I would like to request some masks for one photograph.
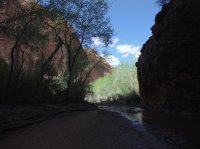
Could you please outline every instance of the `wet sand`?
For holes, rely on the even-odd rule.
[[[78,112],[64,113],[51,118],[49,120],[20,129],[2,134],[0,136],[0,149],[166,149],[166,147],[158,140],[154,136],[145,134],[141,132],[132,126],[130,122],[117,114],[100,110],[93,111]]]

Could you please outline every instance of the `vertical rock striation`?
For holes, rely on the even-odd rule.
[[[200,0],[194,0],[190,1],[188,0],[172,0],[171,2],[163,7],[161,11],[156,17],[155,24],[152,28],[152,35],[149,39],[144,45],[141,51],[141,55],[137,63],[138,71],[138,76],[140,91],[141,96],[145,105],[149,108],[153,110],[163,110],[168,109],[173,110],[192,111],[196,111],[200,112]]]

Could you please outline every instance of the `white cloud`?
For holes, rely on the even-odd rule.
[[[115,38],[112,40],[112,44],[111,44],[108,46],[113,48],[116,47],[117,43],[119,42],[119,38]]]
[[[94,37],[92,38],[93,44],[93,46],[97,46],[97,47],[101,46],[105,46],[105,44],[101,41],[99,37]],[[109,44],[109,47],[113,48],[116,47],[117,43],[119,42],[119,38],[116,38],[112,39],[112,44]]]
[[[129,54],[125,54],[120,57],[123,57],[124,58],[129,56]]]
[[[104,46],[104,44],[100,39],[99,37],[93,37],[92,39],[94,46]]]
[[[113,67],[115,67],[119,65],[120,64],[120,60],[116,57],[112,55],[110,56],[109,56],[105,58],[108,63]]]
[[[135,58],[138,59],[141,54],[141,52],[137,52],[135,55]]]
[[[141,47],[140,46],[136,46],[127,44],[122,44],[124,45],[118,45],[116,48],[119,53],[123,54],[122,57],[127,57],[129,55],[136,55],[134,56],[138,55],[139,50],[140,52]]]

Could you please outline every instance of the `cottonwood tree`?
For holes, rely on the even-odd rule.
[[[0,23],[0,29],[4,31],[10,37],[11,37],[14,43],[12,48],[10,50],[10,69],[7,83],[5,91],[5,100],[12,84],[13,89],[18,83],[19,77],[23,69],[25,61],[28,61],[33,64],[37,61],[31,61],[30,57],[34,57],[35,53],[39,59],[37,60],[39,61],[41,56],[41,64],[36,67],[34,71],[40,70],[40,76],[37,85],[39,87],[43,79],[44,74],[47,72],[51,65],[51,62],[57,52],[62,46],[62,42],[59,38],[54,32],[55,29],[49,28],[48,23],[55,19],[55,15],[49,11],[49,10],[42,6],[42,0],[36,0],[31,3],[29,3],[25,6],[21,7],[14,13],[8,14],[10,13],[4,14],[4,19]],[[45,54],[46,46],[49,41],[53,43],[57,44],[55,49],[51,49],[52,53],[48,56],[46,52]],[[16,6],[21,6],[16,1]],[[35,90],[38,91],[40,90]]]
[[[50,0],[46,2],[45,6],[49,11],[52,16],[53,13],[54,18],[51,23],[49,21],[49,26],[54,29],[57,39],[61,40],[62,45],[66,48],[67,66],[67,98],[71,97],[71,90],[76,82],[75,83],[74,73],[77,71],[76,64],[79,58],[80,53],[84,51],[84,48],[89,47],[92,43],[92,37],[98,37],[101,41],[107,45],[111,42],[111,38],[113,33],[113,30],[110,24],[110,19],[106,16],[109,6],[108,2],[105,0],[97,0],[93,1],[89,0]]]
[[[67,69],[67,95],[69,98],[71,91],[71,87],[78,82],[77,77],[84,72],[88,72],[92,65],[87,59],[85,60],[83,54],[85,52],[83,48],[89,47],[91,45],[93,37],[97,37],[103,42],[108,45],[112,36],[113,32],[109,19],[106,15],[107,11],[109,7],[107,2],[103,0],[92,1],[86,0],[51,0],[42,2],[42,0],[38,0],[28,6],[30,7],[25,8],[16,15],[6,16],[4,20],[0,22],[0,27],[10,35],[14,41],[14,44],[10,51],[10,61],[11,61],[5,96],[6,98],[11,84],[11,81],[17,78],[20,74],[24,64],[24,59],[26,58],[24,53],[28,50],[35,49],[39,49],[41,41],[45,42],[48,38],[48,34],[45,35],[44,30],[51,30],[50,36],[51,40],[56,43],[55,49],[53,51],[42,64],[41,71],[41,78],[39,84],[43,78],[43,76],[46,72],[52,60],[59,50],[60,50],[64,47],[66,49]],[[17,74],[15,78],[13,78],[14,69],[18,67],[15,55],[16,51],[21,52],[21,64],[19,65]]]
[[[11,13],[4,14],[4,18],[0,23],[0,29],[5,33],[11,37],[13,41],[13,45],[11,49],[10,50],[10,68],[8,76],[7,83],[5,91],[5,99],[7,99],[7,97],[11,84],[13,80],[17,81],[20,75],[24,65],[25,57],[26,59],[25,54],[28,50],[32,51],[31,50],[39,48],[39,44],[40,45],[44,44],[42,42],[47,39],[46,35],[42,33],[41,32],[41,28],[43,28],[42,20],[43,21],[44,20],[42,11],[41,7],[38,7],[40,0],[38,0],[33,3],[30,3],[27,7],[21,8],[21,6],[18,10],[17,9],[15,14]],[[15,78],[14,77],[14,73],[15,75],[16,73]]]

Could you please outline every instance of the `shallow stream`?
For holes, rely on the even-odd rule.
[[[142,109],[138,107],[128,107],[124,106],[120,107],[110,106],[101,106],[98,108],[106,110],[119,113],[122,116],[128,119],[132,124],[136,128],[144,133],[147,133],[155,136],[161,141],[166,144],[169,149],[200,149],[200,115],[195,114],[183,113],[162,113],[145,111]]]

